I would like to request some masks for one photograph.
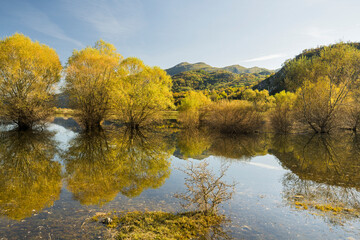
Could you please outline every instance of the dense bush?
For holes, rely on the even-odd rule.
[[[283,92],[278,93],[274,96],[276,100],[275,101],[275,106],[271,113],[270,114],[270,119],[271,125],[274,131],[280,133],[289,133],[292,128],[294,121],[293,114],[292,110],[293,110],[294,101],[296,100],[296,94],[289,92],[281,91]]]
[[[211,104],[208,108],[204,120],[204,124],[223,133],[252,133],[258,131],[262,126],[264,121],[263,115],[257,111],[254,105],[250,102],[242,100],[242,101],[234,100],[236,101],[230,101],[224,100]]]
[[[183,127],[188,128],[198,127],[200,123],[200,119],[202,119],[204,114],[204,107],[210,104],[211,102],[209,98],[207,98],[204,94],[200,92],[190,91],[181,102],[181,104],[178,109],[180,113],[179,112],[178,120],[182,125]]]

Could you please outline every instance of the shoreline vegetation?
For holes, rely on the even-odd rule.
[[[259,85],[214,85],[218,78],[225,75],[221,72],[214,78],[203,70],[202,75],[189,74],[188,79],[197,78],[190,87],[181,87],[186,79],[173,78],[160,68],[147,66],[139,59],[133,57],[124,59],[112,44],[100,40],[92,47],[87,47],[81,50],[75,50],[63,70],[55,50],[17,33],[0,41],[0,113],[2,121],[15,123],[19,130],[26,130],[43,123],[53,116],[73,116],[80,124],[84,131],[98,131],[103,121],[108,120],[125,125],[134,130],[160,123],[164,120],[176,123],[182,128],[196,128],[205,127],[218,132],[229,134],[249,134],[259,132],[275,132],[280,134],[310,132],[319,133],[329,133],[343,129],[357,131],[360,124],[360,51],[357,44],[342,42],[316,49],[306,50],[295,58],[284,63],[283,68],[268,80],[281,73],[280,84],[284,90],[276,92],[256,89]],[[56,86],[62,76],[65,82],[59,93],[55,93]],[[173,86],[177,89],[175,93]]]

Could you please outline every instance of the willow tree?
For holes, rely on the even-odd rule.
[[[189,91],[181,101],[181,103],[178,109],[180,113],[179,114],[178,120],[182,123],[183,127],[188,128],[190,128],[199,127],[201,120],[203,120],[205,113],[204,109],[206,106],[211,104],[211,100],[201,92],[191,91]]]
[[[297,106],[300,114],[299,117],[312,129],[316,132],[323,133],[329,132],[338,126],[341,121],[340,117],[343,115],[343,108],[351,90],[357,84],[360,74],[360,51],[349,45],[341,43],[339,44],[323,48],[318,55],[308,59],[304,57],[288,63],[287,68],[287,77],[286,81],[292,90],[297,90],[298,96]]]
[[[272,127],[275,132],[280,133],[289,133],[293,126],[294,122],[293,115],[293,111],[294,103],[296,100],[296,94],[283,90],[283,91],[274,95],[275,101],[275,106],[273,110],[271,111],[270,116],[270,122]]]
[[[72,55],[68,60],[66,71],[66,82],[65,91],[69,95],[71,104],[76,111],[77,117],[86,130],[91,130],[99,128],[102,121],[110,114],[114,101],[113,90],[115,86],[116,80],[115,74],[122,58],[121,54],[118,54],[114,46],[101,40],[96,43],[94,47],[88,47],[79,51],[75,50]]]
[[[1,114],[7,121],[11,121],[18,125],[19,130],[25,130],[30,128],[35,124],[44,120],[51,114],[53,98],[55,93],[54,88],[55,84],[60,80],[61,64],[56,51],[45,45],[33,41],[29,38],[21,34],[16,33],[12,36],[4,38],[0,42],[0,98]]]
[[[136,58],[126,58],[120,65],[118,73],[118,85],[116,111],[119,117],[132,128],[137,128],[160,119],[164,110],[168,109],[173,107],[173,99],[171,90],[172,84],[171,77],[164,71],[158,67],[151,67],[147,66],[140,60]]]

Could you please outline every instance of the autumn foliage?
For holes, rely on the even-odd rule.
[[[14,34],[13,36],[7,37],[0,41],[0,103],[1,115],[6,121],[10,121],[17,124],[18,128],[22,130],[28,129],[45,120],[51,115],[53,97],[55,93],[54,85],[60,80],[60,72],[62,68],[56,51],[45,45],[31,41],[31,39],[21,34]]]

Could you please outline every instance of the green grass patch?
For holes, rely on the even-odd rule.
[[[142,212],[137,211],[111,217],[112,221],[105,225],[110,228],[117,228],[118,233],[117,235],[117,239],[157,239],[161,240],[176,239],[191,239],[198,238],[207,234],[214,228],[219,226],[225,220],[224,216],[215,214],[204,215],[203,213],[197,212],[189,212],[173,214],[174,213],[158,212]]]

